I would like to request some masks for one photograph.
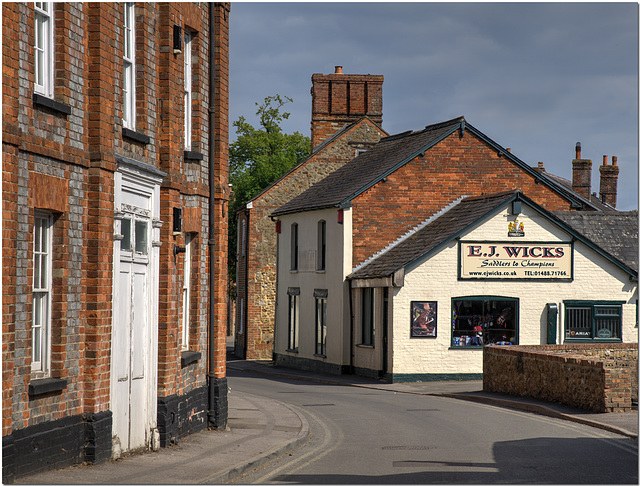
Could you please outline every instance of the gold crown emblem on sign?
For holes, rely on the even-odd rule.
[[[524,235],[524,223],[520,222],[516,219],[515,221],[509,223],[508,227],[509,235]]]

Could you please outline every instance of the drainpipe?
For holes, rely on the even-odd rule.
[[[228,389],[226,376],[221,378],[215,378],[216,353],[215,326],[215,201],[214,155],[215,151],[215,41],[215,2],[209,2],[209,32],[210,38],[209,55],[209,79],[210,83],[209,102],[209,230],[208,246],[209,250],[209,332],[209,352],[208,361],[209,365],[208,378],[208,411],[207,416],[209,429],[226,429],[228,413],[227,393]]]

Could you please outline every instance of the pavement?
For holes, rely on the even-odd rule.
[[[224,484],[240,477],[243,473],[260,466],[304,444],[308,437],[309,425],[303,416],[282,402],[239,392],[231,389],[228,396],[228,426],[226,431],[202,431],[182,439],[175,445],[152,452],[143,452],[98,465],[79,465],[17,479],[16,484]],[[360,387],[402,393],[442,396],[527,411],[596,427],[636,440],[638,436],[638,412],[614,413],[593,413],[555,403],[482,391],[482,381],[443,381],[389,384],[382,381],[351,375],[336,376],[276,367],[270,361],[230,360],[226,362],[228,372],[239,371],[326,384]]]

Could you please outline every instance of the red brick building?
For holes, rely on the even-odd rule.
[[[269,217],[270,213],[372,146],[387,134],[382,129],[382,91],[383,75],[342,74],[342,67],[338,66],[333,74],[313,74],[312,79],[312,115],[311,126],[312,154],[273,184],[251,200],[238,215],[237,284],[235,342],[235,353],[238,357],[250,359],[271,359],[273,348],[275,301],[276,239],[275,224]]]
[[[3,405],[3,481],[45,469],[78,463],[104,461],[128,451],[164,446],[193,431],[226,426],[226,373],[225,369],[228,167],[228,3],[3,3]]]

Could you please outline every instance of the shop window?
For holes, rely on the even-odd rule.
[[[288,291],[289,308],[288,321],[288,351],[298,351],[299,331],[299,302],[300,288],[289,288]]]
[[[363,288],[362,295],[362,340],[361,344],[367,346],[373,346],[374,342],[374,288]]]
[[[518,299],[499,297],[468,297],[452,299],[452,347],[480,347],[484,345],[513,345],[518,344]]]
[[[622,304],[618,302],[586,302],[582,301],[578,302],[565,302],[565,341],[578,340],[601,341],[621,341],[622,337]]]
[[[326,338],[327,316],[327,290],[315,290],[314,295],[316,303],[316,347],[315,354],[319,356],[326,356]]]

